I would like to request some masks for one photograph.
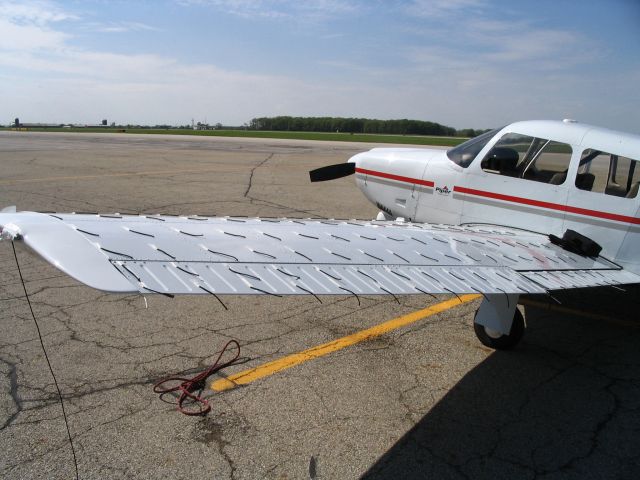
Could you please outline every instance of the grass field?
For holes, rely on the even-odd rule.
[[[273,131],[235,130],[212,130],[166,129],[128,128],[124,129],[112,128],[25,128],[20,131],[31,131],[93,133],[151,134],[192,135],[230,137],[268,138],[286,139],[353,142],[388,143],[416,145],[449,146],[457,145],[467,139],[458,137],[445,137],[390,135],[364,134],[336,133]],[[12,130],[7,127],[0,130]]]

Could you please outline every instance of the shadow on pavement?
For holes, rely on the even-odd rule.
[[[369,479],[426,478],[522,479],[527,478],[563,479],[612,478],[640,478],[640,319],[637,314],[640,301],[640,287],[633,286],[625,293],[609,288],[565,292],[555,295],[563,305],[551,305],[562,312],[547,309],[548,298],[523,299],[528,329],[523,341],[514,351],[494,353],[469,373],[427,414],[369,469],[362,478]],[[584,311],[587,316],[568,313],[571,309]]]

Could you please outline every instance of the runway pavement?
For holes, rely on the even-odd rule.
[[[225,297],[226,311],[212,296],[166,298],[108,295],[78,284],[17,244],[18,258],[47,352],[64,398],[80,478],[350,479],[443,478],[640,478],[640,350],[639,289],[596,289],[558,293],[561,306],[545,297],[523,299],[528,331],[521,345],[512,352],[493,352],[476,341],[471,324],[479,300],[420,296],[392,298],[362,297],[360,307],[353,297],[309,298]],[[19,210],[354,218],[373,218],[377,212],[356,189],[352,178],[310,185],[307,170],[342,161],[370,145],[340,143],[142,135],[0,132],[0,206],[17,205]],[[10,242],[0,242],[0,477],[8,479],[41,478],[75,478],[75,468],[59,401],[22,288]],[[205,393],[213,408],[207,417],[186,417],[153,393],[152,385],[165,375],[191,373],[207,366],[230,338],[240,341],[243,363],[228,367],[210,379]],[[227,376],[311,350],[323,353],[230,389],[218,388]],[[366,340],[350,341],[367,329],[379,333]],[[327,351],[319,347],[338,339],[342,348]]]

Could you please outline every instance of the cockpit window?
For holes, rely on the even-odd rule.
[[[447,155],[449,159],[458,165],[464,168],[468,167],[478,154],[484,147],[503,127],[483,133],[476,137],[472,138],[457,146],[447,151]]]
[[[560,185],[565,182],[572,154],[571,145],[546,139],[515,133],[507,133],[496,143],[481,162],[481,167],[484,172],[555,185]]]

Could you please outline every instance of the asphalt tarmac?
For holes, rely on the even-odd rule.
[[[640,348],[639,289],[592,289],[555,294],[561,304],[544,297],[522,299],[528,330],[522,343],[511,352],[494,352],[478,343],[471,327],[478,299],[462,304],[447,296],[362,297],[360,306],[353,297],[314,298],[224,297],[227,311],[212,297],[113,296],[79,285],[17,243],[18,259],[47,353],[63,395],[80,478],[351,479],[439,478],[579,479],[640,478]],[[0,206],[17,205],[19,210],[350,218],[373,218],[378,211],[363,198],[351,178],[311,185],[307,170],[341,161],[371,146],[362,144],[143,135],[1,132],[0,137]],[[10,242],[0,242],[0,478],[75,478],[75,467],[59,400],[22,287]],[[223,369],[208,380],[204,393],[213,408],[206,417],[188,417],[153,393],[153,384],[166,375],[194,373],[212,363],[230,338],[240,342],[242,362]],[[209,388],[229,376],[363,331],[448,301],[441,313],[423,312],[414,320],[380,334],[298,362],[229,390]]]

